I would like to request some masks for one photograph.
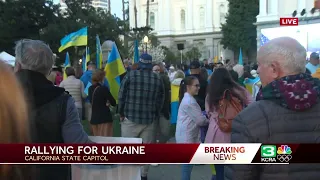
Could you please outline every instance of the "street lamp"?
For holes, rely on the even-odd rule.
[[[143,39],[144,42],[146,46],[146,54],[147,52],[147,45],[149,41],[148,35],[147,37],[146,35]]]

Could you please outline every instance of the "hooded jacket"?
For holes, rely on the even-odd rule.
[[[320,92],[320,81],[307,74],[296,74],[298,75],[287,76],[272,82],[260,90],[257,96],[257,102],[252,103],[240,113],[232,122],[232,126],[231,143],[263,143],[267,144],[300,143],[319,143],[320,135],[320,106],[319,102]],[[226,165],[225,170],[225,180],[284,180],[299,179],[318,180],[320,176],[320,164],[291,164],[289,165]]]

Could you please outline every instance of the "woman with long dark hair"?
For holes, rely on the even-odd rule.
[[[179,106],[175,137],[177,143],[199,143],[200,138],[199,136],[200,126],[204,126],[208,124],[207,118],[202,113],[201,109],[196,100],[194,96],[198,94],[200,88],[200,84],[198,79],[194,76],[190,76],[185,78],[181,82],[179,92],[179,102],[180,102]],[[182,166],[182,180],[190,180],[191,173],[193,165],[187,164]]]
[[[223,68],[218,68],[220,69],[216,69],[211,77],[207,95],[206,100],[206,111],[208,115],[209,119],[209,126],[205,141],[205,143],[230,143],[231,139],[231,133],[223,131],[219,128],[217,121],[218,122],[219,103],[222,99],[226,90],[229,90],[233,96],[238,98],[242,103],[245,106],[252,102],[252,97],[248,91],[243,87],[241,87],[238,83],[234,81],[227,69]],[[215,165],[216,175],[216,180],[223,180],[224,176],[224,165]]]

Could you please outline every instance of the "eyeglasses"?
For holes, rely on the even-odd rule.
[[[159,69],[155,69],[157,70],[152,70],[158,72],[161,70]]]
[[[200,84],[195,84],[197,85],[191,85],[194,86],[198,88],[200,88]]]

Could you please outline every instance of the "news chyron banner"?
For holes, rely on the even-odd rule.
[[[0,164],[149,164],[153,163],[162,164],[250,164],[258,163],[261,164],[288,163],[320,163],[319,144],[235,144],[230,144],[0,144]]]

